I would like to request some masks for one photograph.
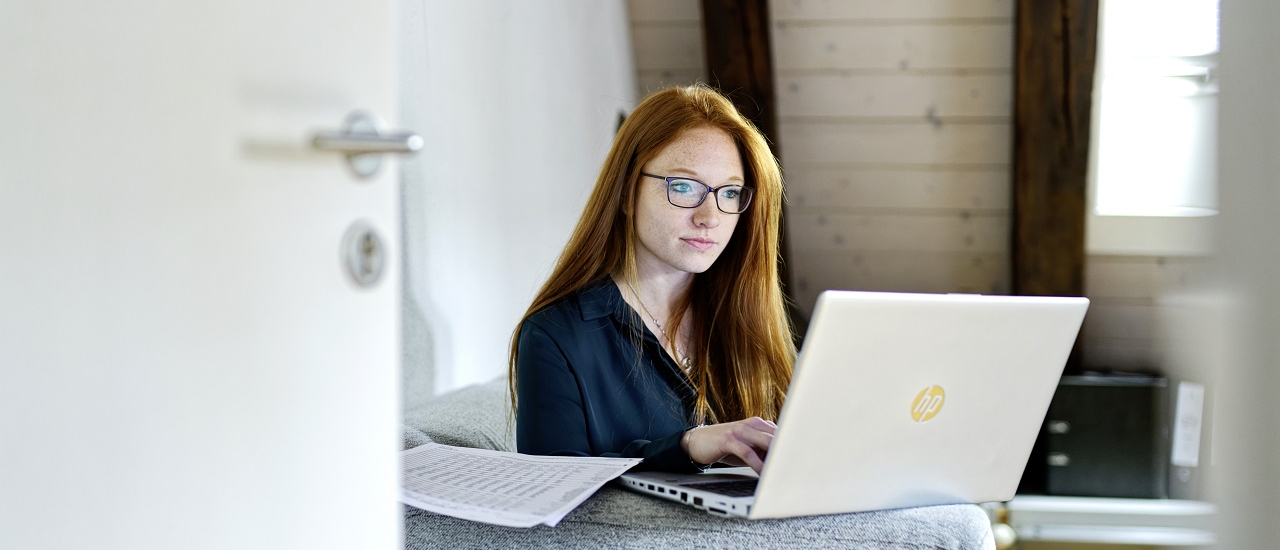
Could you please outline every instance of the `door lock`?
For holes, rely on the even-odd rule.
[[[375,285],[380,278],[387,262],[387,250],[379,234],[367,223],[363,221],[356,221],[348,229],[344,237],[342,247],[342,261],[347,272],[354,283],[361,287],[369,288]]]

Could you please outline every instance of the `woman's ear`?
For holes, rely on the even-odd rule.
[[[621,176],[620,193],[621,206],[620,210],[624,218],[630,219],[633,217],[634,203],[634,198],[636,194],[632,188],[634,184],[627,173]]]

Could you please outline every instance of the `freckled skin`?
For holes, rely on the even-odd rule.
[[[695,208],[680,208],[668,203],[665,181],[641,176],[636,211],[636,221],[640,245],[637,250],[640,271],[659,276],[689,275],[706,271],[726,248],[740,216],[736,214],[727,214],[717,209],[714,195],[708,195],[702,204]],[[731,137],[725,131],[709,127],[700,127],[686,131],[642,168],[643,172],[666,177],[681,176],[692,178],[714,187],[730,184],[744,184],[744,172],[741,158]],[[700,250],[691,244],[689,239],[708,239],[715,242],[708,249]]]

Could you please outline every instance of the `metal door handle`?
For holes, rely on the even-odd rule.
[[[318,132],[313,136],[312,145],[317,150],[344,153],[351,169],[360,177],[369,177],[376,173],[381,164],[381,156],[386,153],[413,154],[422,148],[424,140],[413,132],[388,132],[381,129],[383,125],[380,120],[366,112],[357,111],[348,116],[339,132],[330,131]]]
[[[313,142],[316,149],[327,151],[335,151],[347,153],[412,153],[421,149],[423,142],[422,138],[415,133],[367,134],[332,132],[322,132],[315,135]]]

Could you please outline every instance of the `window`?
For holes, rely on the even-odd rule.
[[[1088,223],[1088,249],[1090,253],[1176,255],[1205,254],[1210,251],[1213,215],[1217,213],[1216,182],[1218,0],[1101,0],[1100,5],[1098,57],[1089,180],[1091,206]]]

